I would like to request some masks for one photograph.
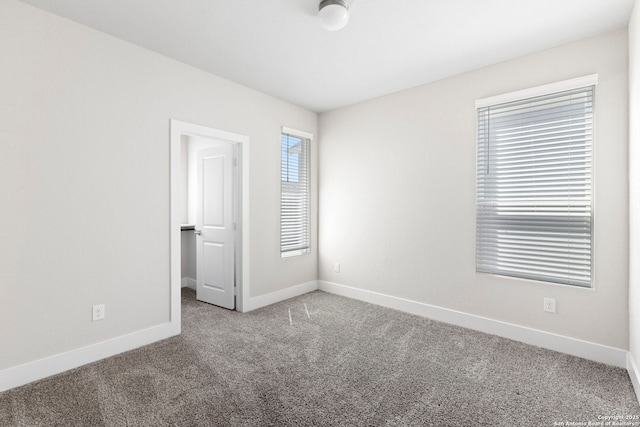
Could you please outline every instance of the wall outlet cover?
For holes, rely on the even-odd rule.
[[[94,321],[103,320],[105,317],[105,304],[100,304],[96,305],[93,305],[92,312],[92,320]]]
[[[556,300],[552,298],[547,298],[545,297],[543,301],[543,310],[546,312],[552,313],[556,313]]]

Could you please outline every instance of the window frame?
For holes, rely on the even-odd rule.
[[[598,82],[598,74],[593,74],[587,76],[486,98],[476,100],[476,227],[476,273],[508,277],[512,279],[529,280],[550,284],[568,286],[584,289],[594,289],[594,208],[595,170],[594,166],[595,154],[595,119],[592,118],[591,132],[589,136],[590,142],[590,176],[589,187],[590,195],[589,204],[590,210],[589,214],[590,228],[588,233],[589,241],[589,272],[588,281],[572,280],[568,278],[561,279],[559,272],[555,278],[551,277],[539,272],[530,274],[514,271],[518,268],[498,268],[500,255],[497,250],[492,252],[481,246],[480,240],[481,216],[480,184],[482,172],[480,170],[482,158],[485,167],[486,154],[481,153],[481,137],[483,130],[481,126],[481,111],[489,107],[496,107],[514,102],[533,100],[539,97],[558,95],[563,92],[582,89],[593,88],[593,94],[591,100],[593,105],[591,113],[595,118],[595,88]],[[480,255],[484,257],[491,256],[497,258],[492,268],[483,263],[480,267]],[[484,130],[486,139],[485,146],[492,142],[490,130]],[[486,181],[482,181],[484,191]],[[521,231],[527,227],[521,225]],[[485,148],[491,150],[490,146]],[[481,201],[487,203],[486,199]],[[484,219],[485,212],[482,213]]]
[[[280,254],[281,258],[287,258],[311,253],[311,150],[311,146],[313,139],[313,134],[283,126],[280,135],[280,150],[281,154],[280,163]],[[286,228],[284,222],[284,204],[287,203],[285,195],[285,185],[290,181],[283,181],[283,174],[285,170],[285,162],[283,144],[283,139],[285,136],[300,139],[302,149],[306,151],[305,155],[301,161],[304,167],[303,172],[305,175],[302,181],[305,188],[302,212],[297,214],[304,215],[302,229],[304,234],[296,237],[302,243],[296,248],[291,248],[287,249],[285,241],[287,238],[284,234]],[[287,168],[287,176],[290,172]]]

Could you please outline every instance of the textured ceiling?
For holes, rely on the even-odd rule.
[[[350,0],[351,18],[346,28],[336,32],[327,32],[320,27],[317,18],[318,0],[22,0],[25,2],[236,82],[318,112],[334,109],[593,35],[627,26],[634,0]]]

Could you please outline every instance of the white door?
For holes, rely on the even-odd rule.
[[[208,148],[197,152],[197,187],[196,244],[196,272],[197,290],[196,295],[198,300],[230,309],[235,309],[234,225],[233,208],[233,145],[225,144],[218,147]]]

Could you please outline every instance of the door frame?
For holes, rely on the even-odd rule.
[[[237,227],[235,238],[236,307],[237,311],[243,312],[248,307],[249,283],[249,137],[247,136],[199,125],[171,119],[170,124],[170,323],[173,332],[177,334],[181,333],[181,240],[180,217],[180,197],[182,193],[180,186],[180,158],[181,136],[195,136],[222,140],[234,145],[237,161],[237,167],[235,172],[234,187],[235,220]]]

